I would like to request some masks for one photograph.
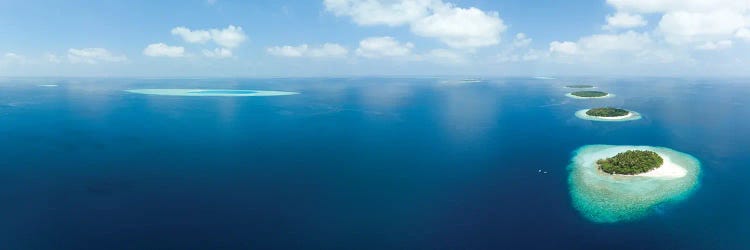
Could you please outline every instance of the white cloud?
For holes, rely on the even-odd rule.
[[[445,49],[434,49],[425,55],[426,58],[431,61],[436,63],[449,64],[459,64],[466,63],[467,59],[465,58],[464,54],[454,51]]]
[[[575,42],[568,41],[564,42],[554,42],[550,44],[551,60],[560,59],[559,62],[568,63],[595,63],[597,66],[627,64],[633,65],[638,64],[659,64],[672,63],[679,59],[685,62],[691,60],[689,56],[672,48],[664,47],[665,43],[660,43],[654,40],[649,33],[643,33],[631,31],[614,34],[599,34],[583,37]]]
[[[730,9],[740,11],[746,11],[750,7],[750,3],[746,0],[607,0],[608,3],[618,9],[638,13],[656,13],[676,11],[689,11],[694,12],[713,11],[723,9]]]
[[[619,12],[641,14],[656,14],[661,16],[656,32],[664,36],[666,41],[675,44],[700,44],[708,42],[733,38],[738,31],[750,27],[750,1],[745,0],[620,0],[606,0]]]
[[[743,14],[732,11],[724,10],[709,12],[692,12],[678,11],[665,14],[662,18],[659,24],[659,29],[666,37],[669,42],[678,43],[712,40],[731,37],[739,30],[745,26],[745,19]]]
[[[587,60],[594,60],[620,54],[631,55],[635,55],[645,53],[649,51],[653,45],[653,41],[648,34],[629,31],[624,33],[614,34],[600,34],[584,37],[575,42],[568,41],[562,42],[557,41],[550,43],[549,51],[553,54],[560,55],[576,55]]]
[[[67,55],[69,61],[72,63],[79,63],[96,64],[100,62],[122,62],[127,60],[127,57],[123,55],[115,55],[103,48],[86,48],[78,49],[70,48]]]
[[[62,63],[62,60],[55,54],[49,53],[44,56],[45,60],[50,63],[57,64]]]
[[[289,57],[301,57],[306,53],[308,49],[308,45],[304,44],[305,45],[295,46],[278,46],[267,48],[267,52],[272,55],[278,56]]]
[[[733,43],[731,40],[721,40],[723,41],[713,42],[707,42],[696,47],[697,49],[702,50],[720,50],[727,49],[732,47]]]
[[[578,46],[576,43],[567,41],[562,42],[556,41],[552,41],[550,45],[549,51],[552,53],[556,53],[568,55],[576,54],[578,51]]]
[[[267,48],[267,52],[272,55],[286,57],[316,57],[320,58],[327,57],[345,57],[348,53],[348,49],[338,44],[332,43],[326,43],[319,47],[311,47],[306,44],[301,45],[297,46],[278,46]]]
[[[312,48],[309,52],[308,54],[313,57],[343,57],[347,55],[349,50],[339,44],[327,43],[325,44],[319,48]]]
[[[6,64],[29,65],[39,65],[43,63],[58,64],[63,62],[57,55],[50,53],[43,54],[41,57],[28,57],[24,55],[12,52],[8,52],[4,54],[0,54],[0,64]]]
[[[411,31],[418,35],[438,39],[450,47],[462,49],[472,49],[499,44],[501,33],[505,31],[506,27],[497,12],[486,12],[475,7],[465,8],[457,7],[450,3],[446,3],[441,0],[324,0],[326,10],[338,16],[350,16],[355,23],[362,25],[386,25],[391,26],[410,25]]]
[[[156,57],[182,57],[185,55],[185,51],[184,47],[176,46],[170,46],[163,43],[156,43],[148,45],[143,51],[143,54],[147,56]]]
[[[539,51],[532,49],[530,49],[521,57],[522,61],[535,61],[541,59],[545,56],[547,56],[545,54]]]
[[[613,33],[583,36],[576,41],[556,41],[549,44],[550,60],[566,63],[586,63],[598,67],[611,67],[628,64],[636,68],[640,65],[678,63],[683,66],[694,65],[699,62],[692,58],[693,49],[706,50],[730,49],[734,43],[733,39],[742,39],[746,36],[750,42],[750,1],[744,0],[606,0],[608,4],[614,7],[615,12],[606,16],[606,24],[601,27]],[[656,25],[649,25],[646,16],[658,18]],[[649,27],[647,31],[639,32],[631,30],[640,27]]]
[[[496,12],[487,13],[479,9],[473,7],[468,9],[453,7],[449,4],[437,9],[432,15],[419,19],[412,24],[412,31],[416,34],[422,36],[436,38],[440,40],[444,43],[454,48],[465,48],[469,49],[494,45],[500,43],[500,35],[506,28],[502,20]]]
[[[18,62],[26,60],[25,59],[25,57],[21,55],[15,53],[9,52],[4,55],[4,59],[7,61],[14,61]]]
[[[748,42],[750,42],[750,29],[746,28],[743,28],[736,32],[735,36],[738,38],[742,39]]]
[[[600,34],[581,38],[577,43],[579,48],[580,48],[585,52],[594,52],[619,51],[639,51],[644,49],[653,41],[648,34],[631,31],[618,34]]]
[[[527,47],[531,44],[532,40],[531,38],[527,37],[527,35],[523,33],[517,33],[513,42],[513,46],[519,48]]]
[[[224,48],[216,48],[213,50],[205,50],[207,49],[202,50],[203,55],[210,58],[228,58],[233,56],[232,51],[228,49]]]
[[[409,23],[428,15],[428,11],[435,1],[433,0],[408,0],[392,1],[370,0],[324,0],[326,10],[333,13],[338,16],[350,16],[354,22],[360,25],[381,25],[396,26]]]
[[[189,43],[203,43],[207,42],[211,40],[211,35],[209,31],[205,30],[197,30],[193,31],[185,27],[176,27],[171,30],[171,34],[179,36],[185,41]]]
[[[499,54],[497,57],[498,62],[507,63],[525,62],[536,61],[546,57],[548,54],[532,49],[526,50],[528,51],[517,53],[510,53],[508,52]]]
[[[8,52],[0,56],[0,66],[14,64],[27,64],[29,61],[25,56],[11,52]],[[0,67],[1,70],[3,68],[1,67]]]
[[[534,49],[529,48],[533,40],[524,33],[517,33],[513,39],[512,46],[508,47],[496,56],[497,61],[504,63],[515,62],[525,62],[538,60],[547,55]]]
[[[177,27],[172,29],[171,32],[174,35],[180,36],[183,40],[189,43],[205,43],[209,41],[212,41],[220,46],[230,49],[238,46],[248,39],[241,27],[232,25],[230,25],[226,28],[222,29],[198,30],[191,30],[185,27]]]
[[[631,14],[622,12],[619,12],[614,15],[608,15],[606,19],[607,23],[603,28],[608,30],[612,30],[622,28],[626,29],[630,28],[641,27],[647,25],[647,21],[640,15]]]
[[[357,55],[368,58],[395,57],[403,57],[412,55],[412,50],[415,46],[411,43],[401,43],[392,37],[370,37],[359,42],[359,47],[356,51]]]
[[[233,48],[238,46],[247,39],[245,34],[241,27],[231,25],[226,28],[221,30],[217,29],[213,29],[210,31],[211,35],[213,41],[219,45],[226,48]]]

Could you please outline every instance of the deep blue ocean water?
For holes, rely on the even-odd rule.
[[[507,78],[465,83],[438,78],[182,79],[46,79],[0,79],[0,249],[509,249],[747,249],[750,244],[750,98],[750,80],[737,79],[593,78],[546,80]],[[685,202],[657,207],[652,215],[639,221],[602,225],[587,221],[571,206],[566,169],[574,149],[587,144],[646,145],[667,147],[696,156],[703,166],[700,188]],[[123,91],[140,88],[204,88],[296,91],[301,95],[269,97],[204,97],[148,96]],[[640,112],[645,118],[633,122],[607,123],[579,120],[574,111],[599,106],[618,106]],[[569,83],[590,83],[617,95],[614,99],[576,100],[565,97]],[[42,84],[56,84],[60,87],[38,87]]]

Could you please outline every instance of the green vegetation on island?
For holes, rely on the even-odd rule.
[[[663,160],[656,152],[644,150],[629,150],[625,152],[619,153],[613,157],[605,159],[601,159],[597,161],[598,166],[602,171],[610,174],[631,175],[635,175],[647,172],[657,168],[662,165]]]
[[[591,85],[585,85],[578,84],[574,85],[568,85],[565,87],[570,88],[592,88],[595,86]]]
[[[589,98],[594,97],[604,97],[608,95],[608,93],[599,91],[577,91],[579,92],[575,92],[571,93],[571,95],[579,97],[585,97]]]
[[[625,116],[631,113],[627,110],[617,108],[605,107],[603,108],[596,108],[586,111],[586,114],[590,116],[603,117],[616,117]]]

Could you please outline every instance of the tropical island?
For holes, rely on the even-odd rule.
[[[591,85],[575,84],[573,85],[568,85],[565,87],[570,88],[576,88],[580,89],[589,88],[595,88],[593,87],[595,86]]]
[[[593,98],[604,97],[610,94],[607,94],[609,93],[598,91],[577,91],[579,92],[575,92],[571,93],[571,95],[579,97],[589,98]]]
[[[645,173],[660,167],[664,162],[663,158],[653,151],[643,150],[629,150],[618,154],[613,157],[599,160],[597,162],[599,169],[608,174],[631,175],[635,175]]]
[[[601,122],[621,122],[638,120],[642,118],[642,117],[639,113],[634,111],[617,108],[604,107],[602,108],[596,108],[580,110],[575,113],[575,116],[581,119],[586,120]]]
[[[571,98],[578,99],[590,99],[609,98],[614,97],[614,94],[609,93],[600,91],[593,91],[589,90],[587,91],[578,91],[566,94],[566,96]]]
[[[587,115],[599,117],[617,117],[626,116],[631,113],[630,112],[630,111],[623,109],[607,107],[603,107],[605,108],[597,108],[589,109],[586,113]]]
[[[667,203],[675,203],[686,199],[699,186],[700,162],[693,156],[667,148],[659,147],[641,146],[590,145],[582,147],[575,151],[571,163],[568,167],[569,175],[568,181],[573,205],[581,214],[585,218],[595,222],[606,223],[635,220],[651,214],[656,206]]]

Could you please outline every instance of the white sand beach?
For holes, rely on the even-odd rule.
[[[611,117],[595,116],[593,117],[596,117],[600,119],[611,120],[619,120],[626,119],[634,116],[633,112],[628,112],[628,114],[627,115]]]
[[[664,178],[679,178],[683,177],[687,175],[687,170],[672,161],[669,157],[662,153],[657,153],[663,160],[663,164],[659,167],[648,172],[636,175],[635,176],[651,177]]]

